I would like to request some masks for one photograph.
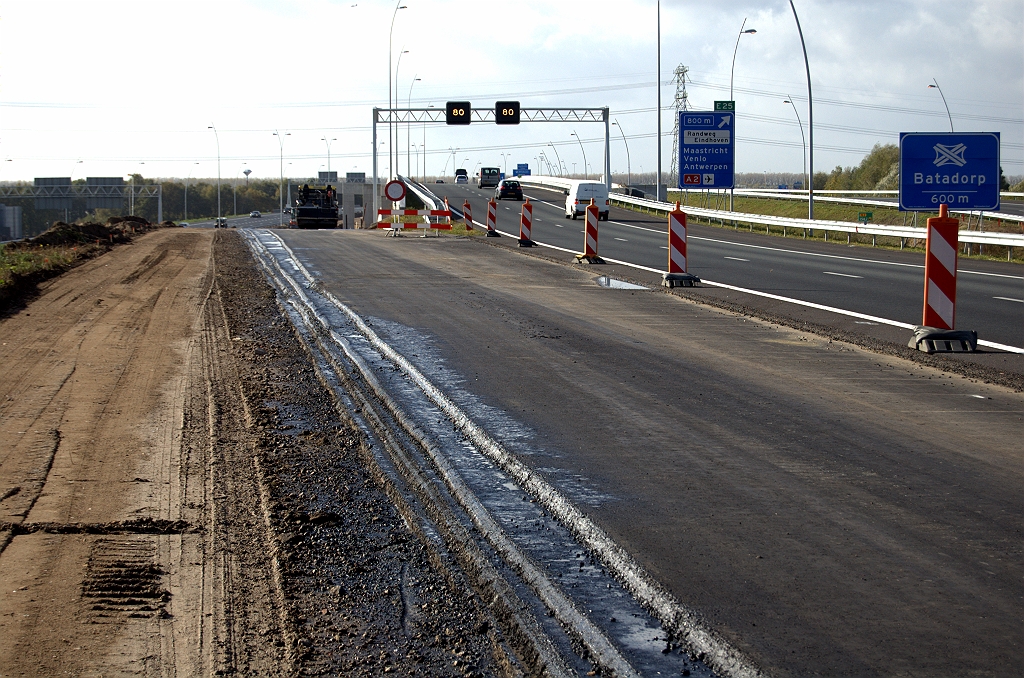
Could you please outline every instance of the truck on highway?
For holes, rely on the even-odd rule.
[[[292,208],[292,215],[289,226],[301,229],[312,228],[336,228],[338,219],[338,202],[336,190],[329,184],[322,186],[303,184]]]

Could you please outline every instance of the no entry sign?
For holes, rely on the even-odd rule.
[[[406,186],[400,181],[396,180],[392,180],[385,185],[384,190],[385,197],[389,200],[396,202],[404,199],[406,192]]]

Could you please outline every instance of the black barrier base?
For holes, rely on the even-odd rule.
[[[486,233],[486,237],[501,237],[499,233],[497,231],[493,230],[488,230]]]
[[[940,352],[973,352],[977,350],[977,331],[947,330],[925,326],[917,326],[912,337],[908,343],[908,346],[929,354]]]
[[[699,277],[688,273],[665,273],[663,276],[663,286],[671,288],[678,286],[683,287],[691,287],[700,282]]]
[[[532,240],[524,239],[520,239],[518,242],[519,247],[534,247],[535,245]]]
[[[597,256],[590,257],[584,254],[576,254],[575,259],[576,263],[585,264],[605,264],[604,260]]]

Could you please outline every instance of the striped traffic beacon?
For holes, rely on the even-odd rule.
[[[519,242],[519,247],[533,247],[534,244],[531,238],[532,216],[532,205],[527,197],[521,210],[521,224]]]
[[[959,220],[948,217],[948,205],[941,204],[938,217],[927,219],[926,259],[925,270],[923,319],[921,326],[917,327],[909,345],[925,352],[955,352],[976,350],[977,334],[972,331],[955,331],[956,278],[958,263],[958,238]]]
[[[488,210],[486,224],[487,229],[486,234],[487,237],[500,237],[500,234],[496,230],[496,224],[497,204],[495,200],[491,199],[487,204]]]
[[[598,255],[598,231],[599,209],[592,197],[590,204],[587,206],[585,214],[586,218],[586,224],[584,242],[584,252],[575,256],[577,263],[601,264],[605,262]]]
[[[467,199],[463,205],[463,210],[464,222],[466,230],[469,231],[473,230],[473,223],[471,211],[471,206]]]
[[[700,281],[698,277],[687,272],[687,220],[686,215],[680,208],[678,200],[674,208],[669,214],[668,232],[669,238],[668,271],[663,276],[663,285],[671,288],[677,286],[691,286]]]

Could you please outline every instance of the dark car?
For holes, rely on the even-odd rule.
[[[520,201],[524,198],[521,184],[517,181],[513,180],[501,180],[495,190],[494,196],[496,200],[511,198]]]

